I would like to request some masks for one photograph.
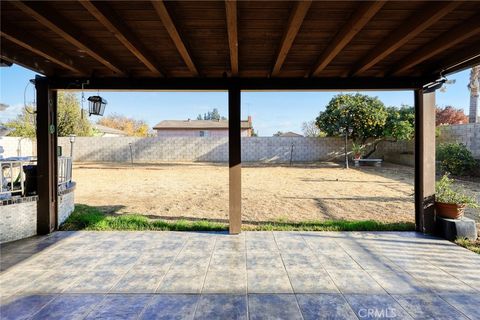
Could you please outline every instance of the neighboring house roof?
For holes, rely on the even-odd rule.
[[[289,131],[290,132],[285,132],[278,135],[278,137],[303,137],[303,135],[293,132]]]
[[[218,129],[228,129],[228,120],[192,120],[164,120],[157,124],[153,128],[154,130],[171,129],[203,129],[207,130]],[[251,121],[247,120],[241,120],[241,129],[251,129],[252,127]]]
[[[127,136],[127,133],[121,130],[116,129],[101,125],[97,124],[93,124],[93,128],[98,131],[105,134],[113,134],[118,135]]]

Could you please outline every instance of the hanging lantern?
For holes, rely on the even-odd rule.
[[[107,100],[99,96],[92,96],[88,98],[89,104],[89,115],[96,115],[103,116],[107,102]]]

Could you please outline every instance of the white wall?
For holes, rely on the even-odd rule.
[[[23,138],[13,137],[0,137],[0,158],[14,157],[21,156],[32,156],[36,155],[36,143],[34,139]]]

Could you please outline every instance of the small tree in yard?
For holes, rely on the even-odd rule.
[[[324,134],[319,128],[314,120],[306,122],[304,122],[302,124],[302,131],[305,137],[321,137],[325,136],[325,132]]]
[[[436,107],[436,126],[444,125],[463,124],[468,123],[469,121],[468,117],[467,117],[462,109],[455,109],[455,108],[451,106],[447,106],[443,108]]]
[[[364,157],[367,158],[376,151],[379,143],[383,141],[395,142],[399,140],[408,140],[413,138],[414,130],[414,115],[413,108],[407,106],[403,106],[399,109],[394,107],[386,108],[378,98],[360,94],[339,94],[331,99],[325,110],[318,115],[316,123],[320,130],[333,137],[341,135],[341,129],[349,128],[352,129],[350,136],[357,145],[366,146],[367,142],[373,139],[372,147],[370,151],[366,153]]]

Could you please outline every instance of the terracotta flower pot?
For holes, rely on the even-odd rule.
[[[451,204],[449,203],[435,202],[436,214],[442,217],[450,219],[457,219],[464,215],[465,205]]]

